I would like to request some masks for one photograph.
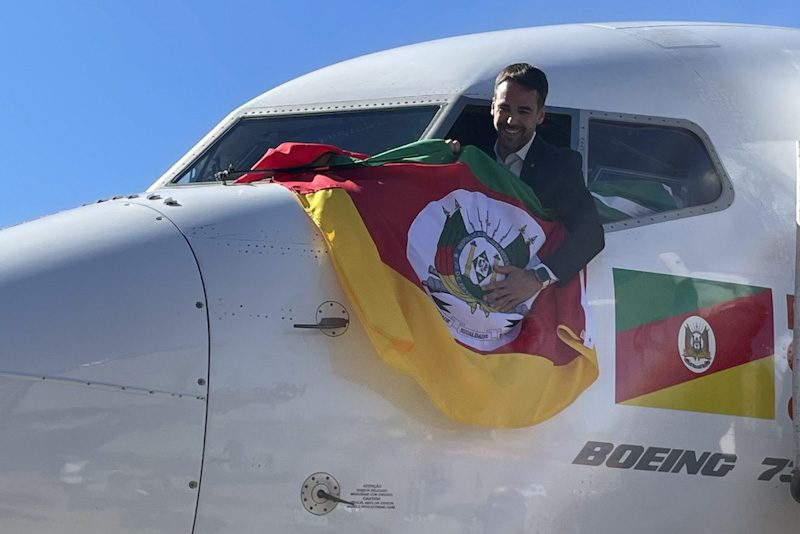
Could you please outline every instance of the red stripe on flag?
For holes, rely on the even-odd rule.
[[[378,168],[349,170],[345,176],[361,184],[362,190],[355,194],[351,193],[351,197],[377,246],[382,260],[409,280],[419,283],[406,255],[407,233],[400,235],[398,230],[403,229],[407,232],[417,215],[433,200],[437,201],[453,191],[459,189],[481,192],[487,196],[524,209],[519,200],[488,189],[474,177],[468,166],[462,163],[442,165],[419,164],[385,165]],[[391,225],[386,222],[388,207],[391,207]],[[548,223],[540,221],[547,234]],[[383,233],[392,231],[399,233],[392,236]],[[426,195],[420,195],[419,191],[425,191]]]
[[[616,340],[616,402],[620,402],[769,356],[774,353],[772,303],[771,290],[766,290],[756,294],[700,309],[618,333]],[[682,322],[692,315],[703,317],[712,328],[716,341],[716,355],[711,367],[707,372],[699,374],[690,371],[683,363],[679,350],[679,333]]]
[[[429,164],[403,163],[399,164],[387,164],[377,167],[362,167],[336,171],[327,175],[315,175],[311,181],[309,175],[294,176],[292,180],[276,180],[300,194],[339,186],[348,192],[378,249],[382,261],[413,282],[419,283],[415,273],[406,256],[407,231],[418,214],[431,200],[438,200],[457,189],[481,192],[488,197],[525,209],[524,205],[516,198],[492,190],[482,184],[472,173],[471,169],[464,163],[443,164],[439,165]],[[553,238],[552,232],[556,224],[548,221],[538,220],[548,238],[537,254],[544,258],[558,247],[563,237]],[[425,191],[425,195],[420,195],[419,191]]]

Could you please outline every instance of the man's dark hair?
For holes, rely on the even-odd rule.
[[[529,90],[536,90],[538,94],[538,103],[539,107],[543,107],[548,93],[548,82],[545,73],[537,67],[527,63],[515,63],[504,68],[498,75],[495,82],[495,88],[503,82],[511,80],[519,84]]]

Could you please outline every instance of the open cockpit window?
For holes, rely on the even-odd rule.
[[[698,206],[711,205],[723,195],[723,179],[715,167],[709,150],[697,134],[686,127],[668,124],[652,119],[644,123],[590,118],[588,122],[588,157],[587,182],[603,222],[612,223],[629,219],[645,219],[644,223],[663,219],[654,215]]]
[[[284,142],[302,142],[330,144],[348,150],[372,155],[394,147],[418,140],[423,134],[438,110],[439,106],[423,106],[298,115],[292,115],[243,118],[236,123],[174,182],[180,184],[215,181],[215,173],[231,168],[235,170],[248,170],[263,156],[268,148],[277,146]]]

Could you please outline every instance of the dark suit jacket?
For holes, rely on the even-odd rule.
[[[581,270],[604,246],[604,234],[593,200],[583,180],[581,153],[552,145],[543,140],[540,135],[536,135],[523,165],[520,178],[531,187],[544,206],[554,211],[555,218],[565,224],[569,235],[559,249],[547,257],[540,258],[561,282],[566,282]]]

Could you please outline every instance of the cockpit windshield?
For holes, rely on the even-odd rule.
[[[326,113],[248,118],[241,119],[172,183],[182,184],[215,181],[215,173],[231,168],[237,170],[248,170],[262,157],[268,148],[277,146],[284,142],[306,142],[330,144],[348,150],[372,155],[419,139],[438,110],[439,106],[425,106]]]

